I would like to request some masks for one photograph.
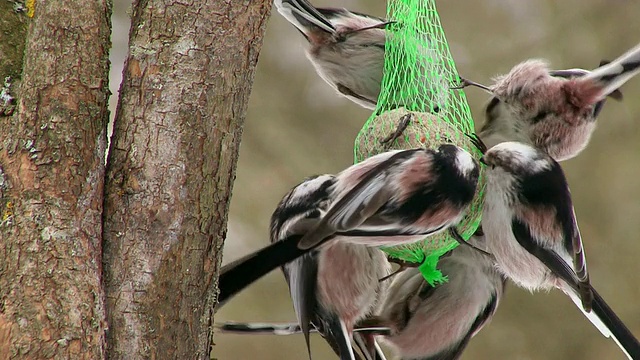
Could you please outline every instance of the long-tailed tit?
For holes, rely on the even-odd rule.
[[[479,176],[479,164],[466,150],[450,144],[443,144],[437,149],[416,149],[385,152],[367,159],[344,170],[335,177],[335,181],[322,191],[314,192],[303,203],[308,205],[309,218],[300,220],[296,223],[308,230],[304,236],[297,231],[278,235],[281,240],[231,263],[222,268],[219,280],[219,304],[223,304],[242,289],[277,267],[292,261],[320,245],[343,241],[371,246],[394,245],[417,242],[428,236],[445,230],[459,222],[473,199]],[[313,197],[320,197],[329,203],[326,212],[313,205],[322,202]]]
[[[379,316],[363,321],[362,326],[390,327],[391,335],[382,337],[402,359],[432,359],[451,360],[459,358],[472,337],[480,331],[490,320],[494,314],[504,291],[505,279],[496,269],[493,258],[470,247],[460,246],[439,260],[438,267],[449,280],[445,283],[432,287],[424,279],[418,269],[412,268],[403,271],[394,278],[381,307]],[[474,246],[484,248],[484,239],[480,236],[474,236],[468,241]]]
[[[454,145],[444,143],[435,150],[422,148],[418,149],[389,151],[372,157],[341,172],[333,190],[336,198],[320,221],[315,224],[300,240],[298,245],[300,249],[313,248],[335,236],[346,236],[348,241],[371,246],[396,245],[411,243],[421,240],[426,236],[441,232],[458,223],[462,218],[474,195],[479,175],[479,167],[477,161],[466,151]]]
[[[424,279],[417,268],[409,268],[394,276],[391,284],[383,299],[378,313],[357,325],[354,330],[361,334],[369,331],[376,335],[384,334],[382,338],[401,359],[432,359],[451,360],[459,358],[470,340],[477,333],[489,322],[496,310],[504,291],[505,279],[496,269],[492,258],[470,247],[460,246],[439,260],[438,267],[447,277],[447,282],[434,287],[430,286]],[[296,324],[266,324],[228,323],[219,326],[224,332],[287,335],[301,333],[301,328]],[[484,239],[480,236],[475,236],[468,240],[470,244],[480,248],[484,247]]]
[[[536,59],[525,61],[513,67],[509,73],[496,78],[494,84],[488,87],[466,80],[461,85],[476,85],[490,92],[494,96],[486,107],[486,120],[479,134],[489,147],[504,141],[516,141],[531,144],[544,150],[557,161],[567,160],[579,154],[587,145],[596,125],[596,118],[602,107],[604,99],[613,93],[631,78],[640,72],[640,44],[617,59],[590,72],[579,69],[551,71],[545,61]]]
[[[640,359],[640,344],[627,328],[590,285],[583,245],[577,224],[567,182],[560,165],[543,151],[522,143],[504,142],[489,149],[481,160],[487,165],[485,197],[482,224],[487,243],[487,251],[495,257],[499,270],[519,286],[531,290],[558,288],[568,295],[594,325],[607,337],[612,337],[631,359]]]
[[[375,109],[380,92],[383,72],[385,39],[385,26],[390,24],[383,19],[342,9],[331,9],[315,8],[305,0],[275,0],[275,5],[280,13],[302,33],[309,43],[307,56],[320,76],[339,93],[365,108]]]
[[[355,322],[370,314],[381,290],[379,279],[387,275],[388,263],[378,248],[368,248],[361,244],[377,245],[386,243],[380,241],[404,242],[421,240],[426,234],[438,232],[458,222],[474,194],[479,172],[478,165],[469,153],[453,145],[441,145],[437,151],[424,149],[397,151],[378,155],[348,169],[335,176],[325,175],[309,179],[296,187],[281,201],[272,218],[271,237],[275,247],[280,241],[290,241],[299,234],[304,235],[297,246],[315,249],[284,266],[294,304],[307,344],[311,322],[318,328],[341,358],[354,359],[349,340]],[[229,298],[224,296],[229,280],[224,278],[228,271],[223,269],[220,284],[222,302]],[[236,290],[238,284],[247,283],[237,271],[231,283]],[[322,248],[316,245],[335,236],[341,241],[328,241]],[[357,228],[368,220],[372,220],[371,228]],[[319,239],[319,232],[333,232]],[[421,212],[412,220],[410,215],[417,210]],[[404,197],[417,196],[413,201]],[[418,224],[403,224],[411,220]],[[418,225],[418,231],[413,231],[414,225]],[[389,224],[380,230],[376,227]],[[393,240],[385,239],[396,234]],[[449,187],[459,185],[457,189]],[[310,245],[304,242],[309,239]]]
[[[286,264],[282,268],[289,286],[295,311],[305,338],[310,357],[309,335],[312,325],[320,332],[341,359],[355,359],[350,340],[355,323],[373,312],[385,288],[379,280],[389,273],[390,267],[385,255],[380,249],[351,243],[344,241],[335,241],[316,249]],[[271,218],[271,242],[277,242],[295,235],[304,235],[319,218],[320,214],[326,210],[328,191],[336,182],[336,177],[332,175],[321,175],[306,180],[291,190],[279,204]]]
[[[339,93],[356,103],[368,109],[375,109],[381,90],[385,57],[385,41],[392,33],[385,32],[385,28],[394,22],[376,17],[343,9],[327,8],[316,8],[306,0],[275,0],[274,2],[279,12],[303,34],[309,43],[306,54],[320,76]],[[411,64],[415,69],[405,82],[416,81],[423,89],[417,94],[411,95],[411,99],[401,98],[407,94],[394,94],[388,101],[393,106],[409,106],[417,103],[431,106],[431,112],[436,112],[447,102],[449,85],[438,69],[440,59],[437,52],[429,46],[423,46],[430,41],[426,39],[410,46],[415,46],[419,54]],[[424,103],[427,98],[430,103]]]

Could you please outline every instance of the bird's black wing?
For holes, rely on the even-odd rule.
[[[322,220],[301,239],[299,245],[301,249],[316,246],[337,231],[347,231],[359,225],[376,212],[389,200],[393,193],[391,188],[386,180],[393,166],[411,156],[418,151],[423,151],[423,149],[410,149],[412,150],[399,151],[370,169],[363,175],[356,185],[338,200],[330,206]]]

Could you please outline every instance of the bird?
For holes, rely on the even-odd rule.
[[[612,62],[605,62],[599,67],[591,71],[581,69],[551,70],[547,62],[541,59],[528,59],[514,66],[507,74],[496,77],[493,84],[488,87],[463,78],[459,88],[471,85],[478,86],[493,95],[485,110],[485,122],[480,130],[479,135],[489,147],[505,141],[515,141],[531,144],[545,151],[556,161],[563,161],[577,156],[588,144],[596,126],[596,120],[608,95],[620,99],[619,88],[630,79],[640,72],[640,43]]]
[[[396,151],[392,155],[384,154],[369,165],[354,166],[337,176],[327,174],[308,178],[285,195],[272,215],[270,237],[273,244],[302,234],[300,243],[304,244],[307,234],[316,234],[329,215],[338,220],[347,220],[347,227],[340,225],[343,230],[349,230],[353,225],[351,221],[361,222],[367,206],[376,211],[394,198],[393,189],[401,196],[395,199],[402,207],[415,206],[405,196],[434,197],[431,203],[454,201],[459,195],[447,197],[447,191],[441,191],[458,178],[463,181],[470,175],[477,181],[477,165],[469,154],[452,145],[442,145],[438,152],[422,149],[415,151]],[[389,274],[390,265],[380,248],[364,246],[360,243],[371,243],[364,234],[356,233],[356,240],[351,241],[348,235],[321,247],[312,246],[313,250],[286,264],[282,268],[290,288],[295,310],[311,357],[309,342],[310,329],[313,324],[328,342],[341,359],[355,359],[350,340],[354,325],[360,320],[373,312],[383,289],[379,280]],[[388,161],[398,157],[383,172],[367,170],[381,160]],[[406,225],[389,223],[380,233],[386,236],[391,226],[401,226],[401,238],[405,239]],[[329,202],[333,192],[345,195],[333,204]],[[376,224],[390,221],[384,217],[392,214],[382,212]],[[458,192],[470,191],[465,197],[473,196],[474,185],[466,190],[463,186]],[[410,214],[416,210],[410,207],[410,212],[394,221],[411,219]],[[458,211],[453,204],[444,205],[445,212]],[[377,203],[367,203],[374,196],[380,197]],[[367,179],[367,175],[384,177],[381,179]],[[438,165],[442,169],[438,174],[433,171]],[[375,350],[375,340],[370,338],[371,345]],[[442,225],[428,225],[429,230]],[[355,186],[353,182],[359,179],[363,181]],[[452,173],[448,174],[446,167],[451,167]],[[431,179],[424,179],[425,174],[430,174]],[[357,211],[351,215],[351,206]],[[358,191],[347,191],[348,187]],[[406,193],[417,190],[417,194]],[[467,173],[476,170],[475,175]],[[424,174],[416,174],[421,169]],[[331,235],[322,233],[325,238]]]
[[[288,21],[297,28],[307,41],[306,55],[321,78],[341,95],[365,108],[373,110],[377,108],[378,102],[380,96],[385,65],[385,48],[389,39],[394,37],[393,26],[403,26],[395,21],[344,9],[334,8],[316,8],[306,0],[275,0],[274,3],[279,13]],[[402,37],[402,43],[396,44],[398,61],[406,59],[406,63],[396,64],[389,70],[393,72],[392,78],[397,78],[389,88],[383,101],[386,105],[384,109],[378,109],[379,112],[398,107],[410,107],[420,110],[436,113],[447,103],[449,95],[449,83],[445,78],[441,69],[445,65],[437,50],[437,45],[430,42],[424,34],[416,33],[415,41],[408,45],[406,37]],[[406,48],[413,48],[415,52],[407,52]],[[395,91],[397,87],[405,91]]]
[[[274,269],[294,260],[319,246],[325,246],[333,242],[342,241],[370,246],[406,244],[422,240],[426,237],[446,230],[460,221],[474,197],[479,175],[479,164],[467,151],[451,144],[442,144],[436,149],[421,148],[389,151],[371,157],[336,174],[336,181],[327,190],[329,203],[326,212],[311,209],[319,218],[300,220],[297,226],[310,226],[304,236],[297,232],[287,233],[279,237],[282,239],[226,265],[220,270],[218,304],[219,308],[241,290]],[[308,199],[306,203],[313,204],[316,199]]]
[[[482,227],[486,240],[486,250],[494,256],[498,269],[518,286],[532,291],[556,288],[567,294],[588,319],[607,337],[612,337],[625,353],[631,359],[640,359],[640,343],[591,285],[588,274],[584,249],[576,218],[566,177],[558,162],[542,150],[527,144],[516,142],[502,142],[488,149],[480,161],[487,166],[486,175],[485,201],[483,208]]]
[[[373,311],[382,290],[378,282],[388,274],[388,262],[377,246],[419,241],[428,235],[443,231],[459,222],[474,195],[479,175],[479,164],[468,152],[454,145],[442,144],[436,150],[423,148],[391,151],[374,156],[344,170],[335,176],[327,174],[310,178],[293,188],[281,201],[272,215],[271,232],[272,247],[278,250],[267,253],[258,251],[259,256],[244,257],[248,262],[235,262],[222,269],[219,283],[221,304],[225,302],[234,294],[273,268],[276,262],[283,266],[297,315],[308,346],[310,329],[313,323],[342,359],[353,359],[354,355],[349,341],[356,322]],[[362,337],[362,347],[367,351],[376,351],[373,337]],[[289,242],[288,248],[276,247]]]
[[[408,268],[393,277],[387,291],[383,292],[378,311],[356,324],[353,331],[365,338],[374,336],[388,344],[398,358],[405,359],[428,359],[451,360],[459,358],[472,338],[490,321],[496,311],[505,289],[506,279],[496,268],[492,257],[471,247],[461,247],[452,250],[439,260],[438,267],[448,279],[444,284],[432,285],[426,282],[417,268]],[[290,335],[303,332],[299,324],[243,323],[226,323],[216,326],[223,331],[237,333]],[[477,233],[468,242],[475,247],[484,248],[485,238]]]
[[[288,284],[301,331],[304,335],[309,355],[311,359],[309,336],[312,326],[318,330],[341,359],[356,359],[351,343],[352,334],[355,323],[374,312],[386,287],[379,280],[390,273],[390,265],[381,249],[342,241],[336,241],[325,246],[317,248],[293,261],[281,266]],[[277,242],[297,234],[305,234],[326,208],[328,204],[329,190],[337,181],[334,175],[327,174],[308,178],[289,192],[278,205],[271,218],[270,237],[272,242]]]
[[[440,259],[437,266],[447,278],[446,282],[436,285],[431,285],[426,282],[417,268],[408,268],[395,276],[382,303],[379,314],[361,322],[359,326],[366,327],[389,328],[391,334],[379,337],[391,347],[400,359],[453,360],[459,358],[470,341],[492,318],[504,293],[506,278],[496,269],[493,257],[471,247],[459,246]],[[483,248],[485,241],[483,236],[473,235],[468,242],[476,247]]]
[[[354,102],[368,109],[375,109],[382,84],[385,44],[385,27],[391,23],[381,18],[351,11],[344,9],[316,8],[305,0],[275,0],[274,3],[279,13],[302,33],[309,44],[306,54],[321,78],[339,93]]]

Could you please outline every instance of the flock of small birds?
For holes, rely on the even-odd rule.
[[[533,291],[557,288],[567,295],[602,334],[614,340],[629,359],[640,359],[640,343],[591,285],[585,255],[567,181],[559,162],[576,157],[588,144],[598,116],[607,98],[621,99],[620,86],[640,72],[640,44],[620,57],[591,71],[581,69],[551,70],[545,61],[536,59],[522,62],[487,86],[463,78],[451,91],[468,86],[478,86],[491,94],[480,133],[468,135],[483,154],[479,161],[457,145],[444,143],[436,148],[419,148],[382,152],[336,174],[313,175],[291,189],[280,201],[271,218],[270,245],[224,266],[219,279],[219,307],[256,280],[278,267],[283,269],[298,320],[293,324],[229,323],[217,325],[222,331],[243,333],[304,334],[310,358],[309,333],[318,332],[341,359],[386,359],[377,342],[385,342],[400,359],[459,359],[469,342],[494,316],[508,280],[518,286]],[[384,60],[386,20],[344,9],[316,8],[305,0],[274,0],[278,10],[308,41],[307,56],[321,77],[340,94],[365,108],[374,109],[380,93]],[[390,260],[378,247],[418,242],[430,235],[447,231],[462,244],[439,260],[438,267],[449,281],[434,287],[427,283],[417,268],[403,266],[393,274]],[[481,167],[485,167],[486,187],[481,226],[466,243],[455,230],[474,197]]]

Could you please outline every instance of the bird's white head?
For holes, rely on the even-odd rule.
[[[498,167],[509,173],[516,174],[532,174],[540,172],[550,168],[553,164],[553,159],[543,151],[527,144],[516,142],[503,142],[489,149],[480,161],[493,168]]]
[[[459,147],[451,144],[444,144],[438,147],[438,152],[442,155],[451,159],[454,161],[454,165],[456,169],[463,177],[468,178],[473,177],[478,178],[479,168],[478,162],[474,159],[470,153]]]

